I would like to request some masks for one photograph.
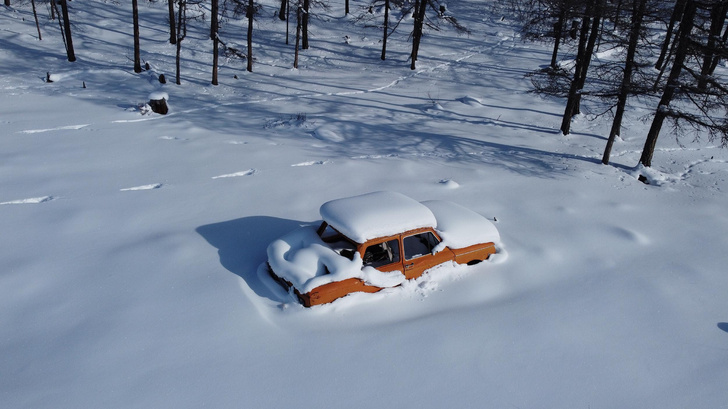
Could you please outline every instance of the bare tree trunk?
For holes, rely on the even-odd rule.
[[[554,25],[554,33],[555,41],[550,65],[554,71],[557,67],[557,57],[562,35],[563,29],[564,24],[566,16],[566,7],[564,6],[560,11],[559,16],[557,21]]]
[[[718,4],[713,5],[711,9],[711,21],[703,63],[701,70],[700,77],[698,81],[698,89],[705,90],[708,83],[708,77],[713,74],[713,62],[715,57],[719,58],[720,53],[717,51],[716,47],[720,37],[726,17],[726,9],[728,3]]]
[[[290,15],[290,1],[292,0],[285,0],[286,2],[286,44],[289,44],[289,35]]]
[[[253,69],[253,63],[252,44],[253,26],[254,18],[253,20],[255,10],[254,7],[254,0],[249,0],[246,14],[248,19],[247,36],[247,71],[252,73]]]
[[[280,8],[279,9],[278,16],[281,21],[285,21],[286,19],[286,12],[287,0],[281,0]]]
[[[217,36],[217,33],[219,24],[218,20],[219,8],[219,0],[211,0],[211,22],[210,39],[214,41]]]
[[[564,135],[570,134],[570,128],[571,120],[574,114],[576,99],[576,94],[580,91],[578,86],[584,64],[586,50],[586,46],[588,35],[590,22],[589,13],[590,11],[588,6],[582,19],[577,55],[574,76],[571,82],[567,103],[562,120],[561,130]]]
[[[64,22],[64,29],[66,40],[66,44],[68,61],[72,62],[76,61],[72,40],[71,33],[71,26],[69,18],[68,8],[67,3],[68,0],[62,0],[61,3],[62,14]]]
[[[686,0],[676,0],[676,2],[667,28],[665,40],[662,45],[660,54],[655,64],[655,68],[659,70],[663,70],[672,36],[675,26],[681,19],[685,9]]]
[[[302,0],[297,0],[296,15],[296,20],[297,24],[296,27],[296,31],[294,51],[294,68],[298,69],[299,45],[301,34],[301,30],[302,8],[302,3],[301,5]]]
[[[170,29],[170,44],[176,44],[178,34],[175,25],[174,0],[168,0],[169,27]]]
[[[575,101],[572,115],[577,115],[581,113],[580,108],[580,104],[582,96],[582,91],[586,82],[587,74],[594,51],[596,39],[600,37],[600,34],[602,6],[597,4],[595,6],[595,14],[592,19],[590,34],[585,54],[585,58],[583,61],[584,65],[580,72],[580,76],[578,82],[578,91],[575,95]],[[601,0],[596,0],[596,4]]]
[[[385,0],[384,24],[383,33],[382,47],[381,60],[386,60],[386,50],[388,33],[389,10],[390,0]],[[347,14],[348,12],[348,0],[347,1]]]
[[[4,4],[6,7],[10,7],[11,3],[10,0],[4,0]]]
[[[51,18],[51,20],[55,20],[56,19],[57,11],[57,7],[56,0],[50,0]]]
[[[635,64],[635,56],[645,10],[646,0],[635,0],[633,7],[628,48],[623,76],[615,114],[605,150],[602,159],[602,163],[606,165],[609,164],[611,150],[616,136],[620,134],[622,120],[626,105],[627,98],[632,86],[632,74]]]
[[[349,0],[345,0],[345,15],[348,15],[350,13]],[[385,1],[388,2],[388,0]]]
[[[42,41],[42,37],[36,10],[35,1],[36,0],[31,0],[32,9],[36,25],[39,39],[39,41]]]
[[[690,34],[693,26],[693,22],[696,10],[695,4],[692,0],[688,0],[685,7],[678,35],[678,42],[676,54],[668,80],[653,119],[639,162],[646,167],[650,167],[659,134],[663,123],[668,114],[669,106],[679,85],[679,79],[687,53]]]
[[[212,76],[211,85],[218,85],[218,73],[219,51],[219,39],[218,35],[219,27],[218,10],[219,12],[218,4],[218,0],[212,0],[211,21],[211,37],[213,41],[213,57]]]
[[[301,30],[302,30],[301,49],[309,49],[308,32],[309,17],[310,7],[310,0],[303,0],[303,10]]]
[[[415,4],[414,19],[414,25],[412,37],[412,41],[411,64],[410,69],[412,70],[416,69],[416,62],[418,57],[419,47],[423,31],[424,20],[427,4],[427,0],[416,0]]]
[[[181,44],[183,40],[186,35],[186,0],[178,0],[178,6],[176,32],[176,57],[175,61],[176,69],[176,84],[181,86],[181,72],[180,68],[181,54]]]
[[[133,22],[133,32],[134,54],[134,72],[139,74],[142,70],[141,66],[140,53],[140,38],[139,27],[138,4],[138,0],[132,0]]]

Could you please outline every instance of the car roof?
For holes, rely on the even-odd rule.
[[[357,243],[363,243],[374,238],[389,236],[415,229],[428,227],[435,228],[437,224],[435,217],[429,208],[415,200],[397,192],[379,191],[357,196],[333,200],[323,204],[320,209],[320,213],[324,221],[338,231]]]

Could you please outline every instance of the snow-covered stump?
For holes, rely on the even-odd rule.
[[[149,102],[148,104],[153,112],[164,115],[168,114],[168,107],[166,102],[169,98],[168,94],[163,92],[155,92],[149,95]]]

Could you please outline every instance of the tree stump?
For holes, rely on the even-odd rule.
[[[167,115],[168,111],[167,101],[169,97],[168,94],[161,92],[157,92],[150,94],[148,104],[153,112],[163,115]]]

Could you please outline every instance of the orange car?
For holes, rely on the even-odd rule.
[[[320,224],[305,226],[282,237],[270,244],[267,250],[270,275],[287,289],[292,291],[305,307],[331,302],[354,292],[377,292],[384,288],[397,286],[408,280],[420,277],[426,270],[443,263],[453,261],[462,264],[474,264],[484,260],[496,252],[496,245],[500,240],[498,231],[488,219],[455,203],[444,201],[419,202],[396,192],[374,192],[358,196],[334,200],[321,205],[320,212],[323,220]]]

